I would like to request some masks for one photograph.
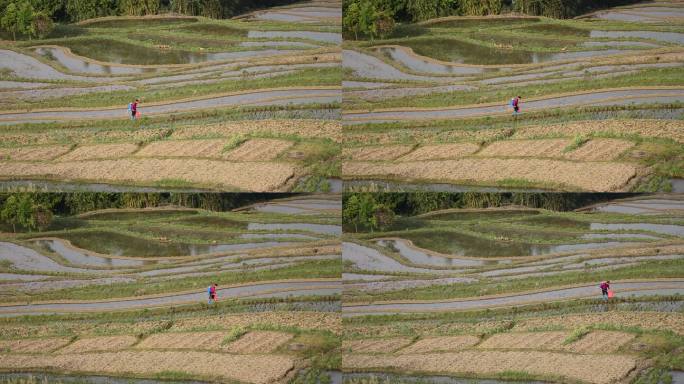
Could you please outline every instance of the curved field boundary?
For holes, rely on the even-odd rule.
[[[407,312],[424,312],[455,311],[482,308],[505,307],[563,300],[570,300],[591,297],[600,297],[600,290],[596,284],[554,288],[538,291],[518,293],[511,295],[498,295],[479,298],[468,298],[453,300],[416,301],[395,301],[367,304],[345,303],[342,308],[343,316],[354,316],[376,314],[385,314]],[[617,295],[624,294],[631,294],[684,293],[684,279],[659,279],[657,280],[612,282],[613,288]]]
[[[185,20],[189,21],[192,20],[199,21],[200,18],[195,16],[173,15],[149,15],[145,16],[127,16],[123,17],[119,16],[110,16],[94,18],[83,20],[76,23],[75,25],[81,26],[85,26],[100,22],[107,21],[111,21],[146,20]]]
[[[128,298],[99,301],[65,302],[51,302],[21,305],[0,305],[0,316],[6,316],[39,313],[89,312],[94,311],[115,311],[148,308],[153,308],[177,305],[199,303],[203,302],[207,299],[206,292],[202,290],[185,293],[178,293],[159,295],[141,298]],[[338,279],[314,279],[310,280],[292,280],[250,283],[224,288],[217,290],[219,299],[256,298],[320,295],[332,295],[341,292],[341,285]]]
[[[400,50],[408,56],[421,61],[445,66],[455,68],[491,69],[505,70],[510,69],[532,68],[539,67],[539,63],[519,64],[495,65],[488,65],[468,64],[456,63],[448,61],[439,60],[431,57],[418,54],[410,47],[389,44],[391,45],[380,45],[372,47],[374,48],[394,48],[392,49]],[[578,62],[587,61],[587,57],[576,57],[578,58],[562,59],[544,62],[545,65],[555,65],[568,64]],[[617,57],[621,56],[626,57],[634,56],[634,51],[625,51],[623,52],[600,56],[601,57]],[[473,75],[469,73],[463,75]],[[433,74],[435,73],[427,72],[429,74]]]
[[[140,104],[140,111],[145,115],[153,115],[175,113],[206,109],[236,106],[254,105],[258,106],[296,104],[341,102],[341,87],[297,87],[295,88],[282,88],[251,90],[216,95],[206,98],[191,98],[158,103]],[[81,109],[66,108],[39,110],[30,112],[0,112],[0,122],[16,123],[27,122],[37,120],[46,121],[101,119],[123,119],[129,117],[125,106],[113,107]]]
[[[67,47],[56,45],[37,45],[30,48],[50,48],[57,49],[67,56],[89,63],[103,66],[136,69],[158,69],[160,70],[171,69],[195,68],[199,67],[198,63],[176,64],[145,65],[135,64],[128,64],[108,62],[98,60],[83,56],[73,53],[71,49]],[[226,64],[242,60],[245,58],[241,58],[237,59],[227,59],[206,61],[203,63],[218,64]],[[283,52],[279,54],[264,56],[260,57],[265,57],[292,56],[293,53],[303,51],[301,50],[290,50],[290,52]],[[123,74],[124,76],[129,75],[134,75],[137,73],[132,73],[128,74]]]

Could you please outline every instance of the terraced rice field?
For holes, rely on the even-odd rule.
[[[340,298],[341,290],[340,195],[322,195],[296,195],[287,198],[267,200],[232,211],[217,211],[171,206],[151,208],[106,209],[55,217],[49,227],[37,232],[0,233],[0,370],[104,375],[117,379],[185,379],[263,384],[288,382],[311,371],[340,369],[335,357],[341,331]],[[217,282],[217,303],[207,304],[207,286]]]
[[[679,362],[667,367],[651,359],[651,352],[671,362],[670,357],[681,355],[682,314],[684,231],[681,209],[684,205],[681,195],[638,195],[599,203],[568,212],[518,207],[502,207],[440,210],[411,217],[399,215],[387,229],[355,233],[351,227],[343,245],[344,266],[342,368],[353,382],[374,382],[379,380],[457,382],[463,380],[523,378],[526,382],[536,381],[596,383],[639,382],[649,376],[669,381],[669,369],[682,370]],[[600,281],[610,280],[615,297],[607,301],[601,298]]]
[[[234,19],[216,20],[200,17],[163,16],[94,19],[58,28],[70,30],[66,37],[58,33],[43,40],[0,43],[0,70],[4,74],[0,88],[0,138],[0,179],[16,181],[56,180],[88,188],[88,184],[101,183],[121,186],[206,189],[228,191],[329,191],[340,176],[340,134],[341,68],[340,1],[296,3],[282,8],[266,9]],[[132,122],[126,106],[138,97],[142,118]],[[241,177],[220,177],[222,173]],[[249,182],[262,178],[263,183]],[[105,170],[120,169],[120,173]]]
[[[681,4],[657,0],[610,9],[570,20],[520,16],[446,17],[413,24],[400,24],[387,38],[370,41],[345,41],[343,56],[345,72],[343,83],[343,154],[343,176],[350,191],[412,189],[444,190],[448,184],[454,191],[485,187],[493,190],[636,191],[669,191],[680,176],[680,166],[662,168],[659,164],[680,164],[682,155],[682,80],[684,31],[679,27]],[[393,148],[412,148],[400,155],[374,156],[378,151]],[[513,114],[508,101],[521,95],[521,114]],[[585,174],[592,174],[591,179],[581,180]]]

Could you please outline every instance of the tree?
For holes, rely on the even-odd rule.
[[[30,194],[22,194],[18,195],[12,195],[6,199],[1,211],[0,212],[0,219],[7,223],[12,225],[13,231],[16,232],[17,226],[25,228],[30,231],[36,229],[43,229],[48,227],[53,217],[50,207],[40,203]]]
[[[54,28],[54,22],[46,12],[42,11],[35,14],[34,15],[32,23],[34,32],[40,39],[44,38],[50,34]]]
[[[362,0],[359,11],[359,28],[362,33],[369,36],[372,42],[377,32],[377,27],[376,22],[379,14],[374,4],[371,0]]]
[[[16,34],[20,31],[20,27],[18,23],[18,9],[16,3],[12,2],[5,7],[4,14],[0,20],[0,27],[8,32],[12,33],[13,38],[16,42]]]
[[[360,6],[358,1],[354,1],[344,10],[343,26],[346,30],[354,32],[354,39],[358,41],[358,35],[360,31]]]
[[[359,219],[360,205],[358,195],[354,194],[355,195],[350,196],[343,205],[343,210],[342,214],[343,222],[354,226],[354,231],[358,232]]]
[[[66,12],[72,21],[79,21],[99,17],[114,15],[116,10],[116,0],[67,0],[66,5]]]
[[[134,16],[140,16],[152,14],[156,14],[159,9],[160,5],[160,0],[118,0],[118,6],[117,6],[119,13],[123,15]]]

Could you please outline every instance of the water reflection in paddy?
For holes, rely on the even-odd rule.
[[[150,240],[113,232],[95,231],[96,232],[68,233],[61,236],[77,247],[94,251],[98,253],[116,256],[153,257],[191,256],[205,254],[260,248],[291,244],[286,242],[270,242],[227,244],[195,244]]]
[[[381,246],[386,247],[398,253],[409,260],[413,263],[423,265],[430,265],[448,267],[456,266],[461,267],[480,266],[484,264],[484,262],[479,260],[475,260],[452,258],[429,254],[411,247],[404,241],[400,240],[380,240],[376,243]]]
[[[568,60],[628,53],[631,51],[615,49],[553,53],[547,53],[507,50],[496,49],[474,44],[457,41],[450,42],[445,50],[444,39],[434,40],[420,40],[402,43],[413,49],[416,54],[439,60],[458,64],[481,65],[497,65],[541,63],[551,61]],[[404,50],[393,47],[381,47],[379,51],[394,60],[398,61],[409,68],[417,72],[447,74],[457,74],[462,75],[483,73],[482,68],[443,64],[412,55]],[[432,45],[439,43],[438,48]]]
[[[80,40],[76,43],[68,41],[62,44],[67,47],[75,54],[102,62],[117,64],[146,65],[190,64],[214,61],[231,60],[258,56],[262,57],[289,53],[294,51],[273,49],[246,51],[224,52],[196,52],[176,50],[161,50],[123,42],[92,39],[94,40]],[[53,58],[73,72],[116,74],[132,74],[158,71],[156,68],[141,68],[111,65],[100,65],[68,54],[59,48],[51,47],[36,48],[36,52],[47,57]]]
[[[92,255],[72,248],[68,246],[62,241],[53,239],[40,239],[33,242],[37,245],[47,250],[58,254],[73,264],[82,265],[101,267],[118,267],[139,266],[145,264],[154,263],[149,261],[147,262],[136,260],[108,258]]]
[[[413,242],[418,247],[450,255],[476,257],[502,257],[531,256],[611,247],[631,244],[624,242],[603,242],[572,244],[534,244],[500,240],[492,240],[450,231],[420,231],[422,232],[405,233],[400,236]]]

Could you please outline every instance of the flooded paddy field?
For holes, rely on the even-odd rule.
[[[63,205],[75,209],[75,200],[99,201],[103,209],[87,210],[79,209],[73,214],[55,216],[49,226],[28,230],[21,225],[2,222],[0,234],[0,382],[125,383],[148,384],[174,382],[185,384],[226,381],[263,384],[286,382],[299,375],[340,369],[335,359],[341,331],[341,207],[339,195],[295,195],[279,199],[264,196],[233,206],[230,199],[244,199],[240,194],[177,194],[179,201],[202,200],[206,206],[238,208],[202,209],[190,204],[170,205],[161,202],[170,197],[156,194],[158,202],[147,208],[109,208],[104,202],[111,194],[76,194],[60,197]],[[298,207],[303,211],[278,212],[260,208],[274,205]],[[216,284],[216,301],[208,302],[207,285]],[[156,199],[148,194],[127,194],[122,199]],[[26,194],[4,195],[3,200]]]
[[[684,198],[677,194],[606,195],[592,203],[569,204],[563,209],[545,209],[529,202],[548,194],[528,194],[519,206],[508,202],[517,193],[420,193],[384,198],[383,203],[396,209],[394,218],[373,230],[347,219],[342,252],[344,263],[342,369],[345,383],[495,382],[524,377],[524,382],[557,382],[608,383],[617,380],[632,382],[655,376],[668,383],[681,368],[674,369],[654,361],[639,366],[653,346],[669,340],[670,346],[657,354],[664,357],[676,353],[682,344],[684,248],[682,233]],[[609,279],[613,297],[604,299],[598,284]],[[611,370],[593,368],[596,361],[603,361]],[[351,196],[361,199],[374,194],[358,192]],[[444,206],[442,210],[431,210],[425,206]],[[476,208],[480,203],[490,208]]]
[[[658,1],[614,8],[615,14],[631,16],[624,20],[612,17],[613,8],[571,20],[516,16],[465,17],[449,16],[414,24],[400,23],[386,39],[347,41],[343,54],[344,77],[343,100],[344,150],[354,154],[343,158],[343,177],[352,191],[393,190],[463,191],[470,187],[492,190],[635,191],[672,191],[681,177],[677,166],[673,174],[653,168],[652,164],[674,161],[681,156],[681,125],[677,114],[660,113],[682,104],[683,33],[678,27],[678,6]],[[412,148],[401,156],[367,160],[365,155],[391,146]],[[520,95],[520,113],[514,113],[509,101]],[[458,151],[456,146],[474,145],[473,151]],[[588,173],[593,181],[580,180]]]
[[[76,189],[111,190],[168,188],[231,191],[328,191],[336,187],[334,180],[340,178],[339,149],[341,130],[339,122],[341,67],[339,17],[329,14],[342,5],[328,1],[324,4],[300,4],[285,14],[301,14],[316,21],[248,17],[220,20],[198,17],[151,16],[147,17],[115,17],[82,21],[78,25],[60,26],[74,32],[0,47],[0,68],[3,72],[3,85],[0,94],[0,122],[3,126],[0,174],[5,189],[20,190],[35,188],[50,190]],[[128,105],[139,98],[139,119],[131,120]],[[115,168],[127,170],[118,174],[102,171]],[[83,127],[79,134],[73,134],[73,126]],[[316,165],[325,161],[326,167]]]

